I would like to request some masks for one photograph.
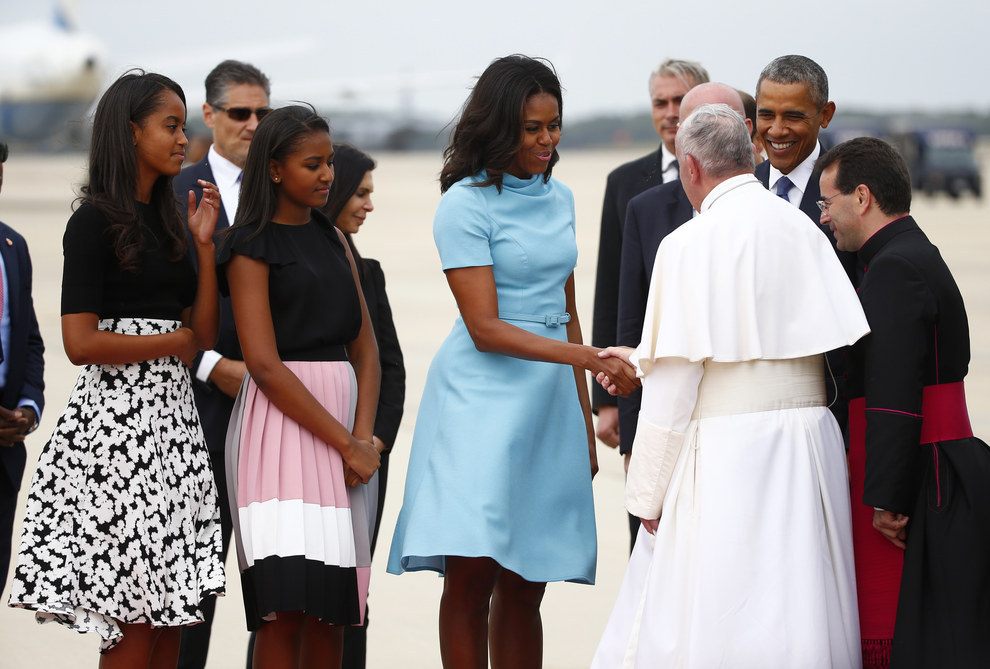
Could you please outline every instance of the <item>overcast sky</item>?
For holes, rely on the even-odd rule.
[[[990,111],[990,88],[986,78],[990,57],[990,3],[955,0],[844,0],[790,3],[755,0],[745,3],[694,1],[574,0],[567,2],[440,2],[436,0],[270,0],[209,0],[203,3],[102,0],[75,1],[80,26],[104,42],[112,77],[132,64],[158,70],[180,81],[194,104],[202,101],[202,79],[212,66],[227,56],[251,61],[271,76],[275,102],[296,99],[323,105],[415,110],[417,114],[448,119],[456,113],[473,79],[495,57],[515,52],[547,57],[554,63],[565,89],[565,117],[575,118],[648,109],[647,79],[651,69],[666,56],[700,60],[714,79],[752,92],[761,68],[778,54],[801,53],[819,62],[829,75],[832,99],[842,108]],[[0,0],[0,22],[48,18],[54,11],[44,4]]]

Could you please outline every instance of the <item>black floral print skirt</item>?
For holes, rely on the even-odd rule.
[[[194,401],[188,370],[176,356],[136,363],[85,366],[51,437],[39,457],[28,498],[17,565],[11,588],[10,606],[33,609],[39,622],[57,621],[81,632],[95,631],[102,637],[101,652],[113,647],[123,635],[117,622],[175,626],[201,622],[200,602],[205,596],[224,593],[224,581],[218,501],[206,446]],[[179,322],[147,319],[101,319],[99,329],[134,335],[148,335],[174,331]]]

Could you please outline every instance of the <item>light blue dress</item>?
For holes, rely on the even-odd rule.
[[[444,556],[491,557],[502,566],[535,583],[563,580],[594,583],[597,546],[587,436],[572,366],[530,361],[477,350],[461,318],[457,320],[432,362],[417,419],[402,506],[393,537],[388,566],[389,573],[429,569],[444,573]],[[540,174],[526,180],[504,175],[501,195],[494,186],[480,188],[470,185],[486,178],[484,172],[454,184],[442,198],[434,221],[434,235],[444,269],[492,265],[501,319],[545,337],[566,341],[566,325],[553,323],[565,310],[565,282],[574,270],[577,256],[573,197],[569,188],[552,179],[546,184]]]

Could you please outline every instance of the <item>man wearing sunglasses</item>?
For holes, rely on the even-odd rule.
[[[22,236],[0,221],[0,342],[2,349],[0,360],[0,592],[6,580],[11,550],[11,541],[17,496],[26,462],[25,436],[37,428],[44,402],[43,392],[44,348],[31,296],[32,266],[26,243]],[[0,142],[0,189],[3,181],[3,164],[9,155],[7,145]]]
[[[259,121],[269,112],[270,82],[262,72],[250,64],[228,59],[215,67],[205,79],[206,101],[203,106],[203,119],[212,132],[213,143],[206,156],[199,162],[184,169],[172,182],[184,213],[185,203],[191,189],[198,201],[202,194],[200,179],[216,184],[221,194],[221,204],[216,229],[218,233],[233,223],[237,208],[242,173],[250,144]],[[194,393],[209,450],[220,501],[224,560],[230,543],[232,526],[227,496],[224,456],[226,432],[235,397],[246,372],[239,346],[229,299],[221,296],[220,329],[216,349],[198,353],[193,365]],[[202,624],[183,628],[179,664],[180,669],[202,669],[206,663],[216,599],[209,596],[201,605],[206,621]]]

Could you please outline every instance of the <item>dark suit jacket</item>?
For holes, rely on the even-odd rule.
[[[381,370],[381,382],[374,434],[387,443],[390,451],[394,445],[403,413],[406,377],[403,358],[385,288],[385,278],[379,262],[373,259],[363,258],[363,270],[361,278],[362,291],[366,301],[379,350]]]
[[[818,225],[821,213],[817,205],[817,201],[821,198],[819,184],[815,176],[809,180],[799,208],[802,211],[813,221]],[[770,161],[764,161],[755,167],[755,176],[760,180],[764,187],[769,188]],[[830,239],[835,249],[835,241],[834,236],[827,226],[820,226],[823,231]]]
[[[205,383],[195,378],[195,370],[199,364],[202,354],[197,354],[194,364],[193,375],[194,395],[209,450],[215,453],[223,453],[227,428],[234,401],[210,383]],[[196,181],[200,179],[216,183],[206,155],[200,162],[183,169],[173,180],[173,186],[178,198],[183,217],[187,215],[187,192],[193,189],[198,203],[202,196],[202,188]],[[230,299],[221,295],[218,340],[214,349],[224,357],[240,361],[242,357],[235,327]],[[217,235],[230,226],[225,210],[221,205],[216,226]],[[195,254],[191,253],[194,265],[196,261]]]
[[[630,200],[626,213],[619,275],[617,345],[636,347],[640,341],[654,263],[659,245],[665,236],[692,218],[693,208],[680,182],[675,181],[650,188]],[[636,430],[642,391],[638,389],[627,398],[619,398],[620,452],[625,453],[631,450]]]
[[[43,379],[44,363],[44,346],[37,320],[32,297],[32,264],[24,237],[0,221],[0,248],[6,269],[11,327],[6,381],[0,401],[5,408],[15,409],[21,397],[27,397],[34,401],[41,411],[44,407],[44,383]],[[23,444],[10,447],[0,447],[0,475],[6,478],[12,492],[16,494],[19,488],[26,460],[26,450]],[[0,485],[0,490],[7,490],[6,485]]]
[[[600,347],[614,345],[617,340],[617,329],[619,282],[619,267],[623,243],[623,230],[628,203],[635,196],[662,182],[661,152],[659,148],[655,152],[619,166],[608,175],[603,205],[597,267],[591,344]],[[592,383],[592,406],[616,405],[616,399],[608,394],[598,383]]]
[[[845,359],[847,350],[844,348],[826,353],[827,367],[825,373],[827,401],[843,433],[844,438],[848,439],[848,398],[845,391]],[[821,199],[820,188],[817,176],[813,175],[808,184],[799,207],[828,238],[850,280],[854,286],[858,285],[858,277],[863,275],[855,253],[837,250],[835,236],[828,227],[820,224],[821,213],[816,202]],[[765,187],[769,188],[770,161],[765,161],[755,168],[755,175]]]
[[[834,235],[828,226],[820,225],[821,212],[816,204],[821,198],[819,183],[816,174],[809,181],[801,202],[798,208],[811,219],[828,238],[840,261],[854,285],[858,285],[858,279],[862,274],[857,272],[857,258],[855,253],[843,251],[839,251],[836,247],[836,241]],[[764,186],[769,188],[770,161],[765,161],[756,167],[755,174]]]

